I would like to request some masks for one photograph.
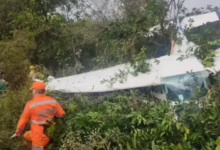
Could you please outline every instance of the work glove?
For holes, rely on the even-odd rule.
[[[9,138],[11,139],[21,136],[19,135],[15,133],[16,134],[14,134]]]

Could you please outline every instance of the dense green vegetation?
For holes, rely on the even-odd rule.
[[[89,8],[83,0],[9,0],[0,0],[0,68],[6,71],[6,80],[9,84],[7,96],[0,98],[0,150],[27,150],[26,143],[21,139],[9,140],[10,136],[14,133],[17,122],[26,102],[32,98],[29,89],[31,83],[28,78],[30,64],[38,65],[47,73],[57,77],[70,75],[111,66],[120,63],[131,62],[135,70],[134,75],[150,70],[150,64],[146,63],[144,59],[156,58],[170,53],[170,40],[175,39],[176,31],[174,24],[169,24],[166,18],[171,3],[164,0],[133,0],[129,2],[121,0],[124,5],[119,7],[122,13],[108,18],[99,11],[95,11],[90,14],[82,10]],[[152,97],[139,91],[125,91],[93,95],[66,95],[50,94],[60,101],[66,111],[65,126],[59,119],[56,126],[50,125],[47,131],[53,140],[47,149],[58,150],[143,150],[149,149],[154,150],[202,150],[220,149],[220,125],[220,105],[219,101],[220,85],[219,77],[216,77],[216,81],[208,95],[197,101],[192,101],[188,104],[177,104],[175,109],[169,102],[156,100]],[[197,49],[196,56],[201,59],[206,66],[213,66],[214,47],[219,45],[219,38],[218,23],[213,27],[203,27],[207,30],[198,28],[187,32],[187,38],[199,45],[201,49]],[[150,28],[159,24],[162,28],[152,37],[146,36]],[[186,15],[202,14],[206,11],[196,10]],[[214,11],[219,9],[209,7],[208,11]],[[179,3],[180,11],[185,12]],[[202,109],[196,109],[199,105]]]
[[[70,97],[63,95],[51,94],[62,104],[66,111],[65,124],[60,120],[57,121],[57,125],[47,128],[47,132],[53,139],[52,143],[48,146],[48,149],[57,150],[107,150],[114,149],[118,150],[122,149],[135,150],[147,149],[158,150],[185,150],[190,149],[201,150],[210,150],[219,147],[220,115],[220,99],[219,95],[220,89],[220,79],[216,78],[216,83],[207,96],[197,101],[192,101],[188,104],[178,104],[173,108],[169,102],[155,100],[142,92],[138,91],[116,92],[107,94],[91,95],[77,95]],[[0,101],[1,116],[0,133],[0,149],[12,149],[25,150],[25,143],[21,139],[9,140],[9,136],[13,133],[18,118],[23,109],[26,99],[31,97],[28,91],[28,85],[15,92],[9,92],[10,95],[2,101]]]
[[[220,119],[219,112],[219,79],[217,79],[218,83],[213,88],[211,93],[204,99],[199,101],[199,104],[192,101],[188,104],[180,104],[176,106],[175,110],[179,110],[175,112],[173,107],[170,106],[169,102],[161,101],[155,101],[148,96],[138,92],[138,91],[123,92],[91,97],[92,96],[86,96],[76,95],[66,103],[66,108],[69,113],[66,115],[67,127],[66,132],[63,134],[62,149],[78,149],[83,150],[98,149],[102,149],[106,150],[111,149],[122,149],[135,150],[148,149],[157,150],[162,149],[166,150],[171,149],[175,150],[188,149],[214,149],[218,144],[216,141],[219,135],[219,123]],[[179,115],[178,119],[174,120],[176,115]],[[200,104],[201,109],[198,109]]]

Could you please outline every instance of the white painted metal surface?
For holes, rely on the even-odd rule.
[[[180,29],[178,33],[177,37],[182,39],[182,43],[180,44],[176,44],[174,45],[174,49],[173,54],[175,54],[189,51],[191,48],[195,48],[198,46],[192,42],[189,42],[184,34],[184,30],[193,28],[201,26],[209,22],[214,22],[219,21],[220,17],[219,19],[220,16],[218,16],[217,12],[211,12],[213,13],[209,13],[195,16],[187,17],[183,19],[180,25]],[[189,21],[192,20],[193,20],[193,22]]]
[[[152,66],[151,72],[143,74],[141,73],[136,77],[130,74],[127,76],[127,80],[123,83],[117,82],[112,85],[114,86],[111,86],[108,82],[102,83],[102,81],[106,79],[108,80],[113,77],[121,70],[125,70],[125,72],[128,68],[131,72],[133,70],[131,66],[128,64],[117,65],[117,66],[109,68],[81,74],[62,78],[55,79],[47,83],[47,89],[49,90],[56,91],[60,91],[68,93],[77,93],[84,92],[88,93],[93,92],[102,92],[118,90],[123,89],[128,89],[136,87],[141,87],[160,84],[160,79],[158,75],[159,67],[155,62],[155,60],[151,60],[150,62]]]
[[[135,88],[151,86],[156,85],[161,85],[161,77],[166,77],[178,75],[182,74],[186,74],[186,72],[197,72],[202,71],[206,69],[201,63],[198,59],[192,56],[182,61],[176,60],[182,55],[178,54],[179,55],[165,56],[158,59],[159,64],[155,63],[155,59],[148,61],[152,64],[150,72],[143,73],[139,73],[138,77],[130,74],[127,76],[127,80],[123,83],[117,82],[110,86],[109,82],[101,83],[104,79],[110,80],[109,79],[115,76],[116,73],[119,73],[119,70],[126,70],[126,68],[133,70],[129,65],[124,64],[109,68],[95,71],[67,77],[55,79],[47,83],[47,89],[51,91],[58,91],[66,93],[82,93],[103,92],[119,90]],[[214,69],[217,71],[220,71],[220,58],[219,53],[215,59],[216,60]]]
[[[216,12],[210,12],[212,13],[208,13],[194,16],[184,18],[181,23],[182,28],[184,29],[191,28],[189,27],[193,28],[201,26],[204,24],[208,23],[209,22],[214,22],[219,20],[219,18]],[[189,20],[193,20],[192,22]]]

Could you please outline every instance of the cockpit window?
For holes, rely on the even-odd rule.
[[[193,99],[197,98],[204,96],[207,92],[209,88],[208,78],[209,74],[208,71],[202,71],[204,72],[189,73],[175,76],[162,78],[162,82],[164,86],[164,90],[166,94],[168,100],[177,101],[181,101]]]

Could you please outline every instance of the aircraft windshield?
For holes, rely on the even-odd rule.
[[[162,78],[162,82],[164,86],[164,90],[166,94],[168,100],[177,101],[181,101],[199,98],[205,95],[207,92],[209,88],[207,87],[209,86],[208,79],[209,74],[208,71],[201,71],[203,72],[190,73],[169,77]]]

